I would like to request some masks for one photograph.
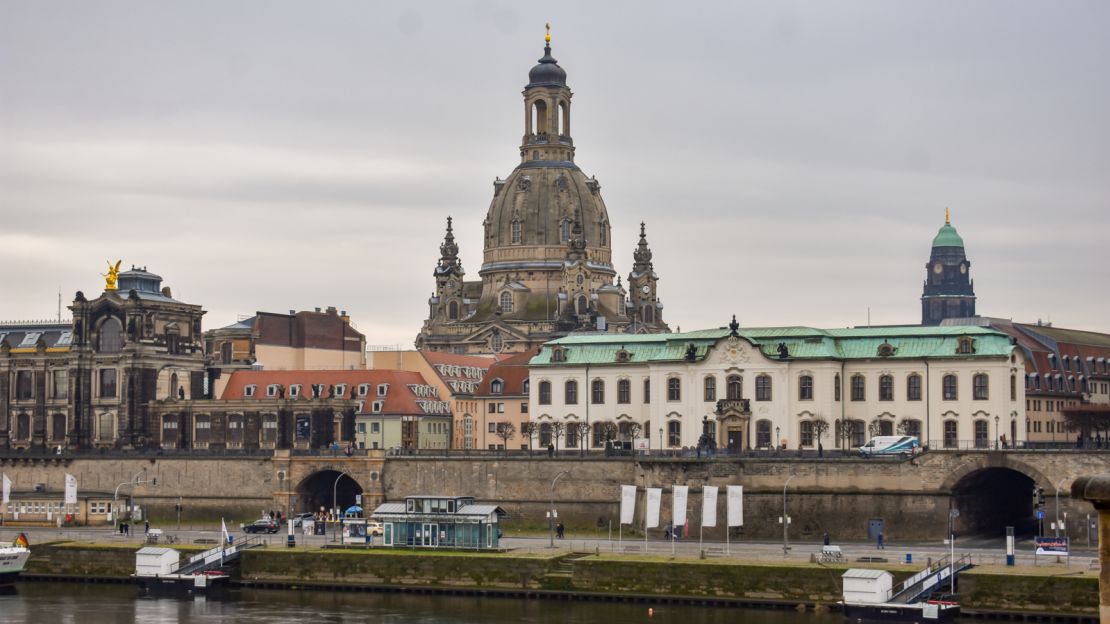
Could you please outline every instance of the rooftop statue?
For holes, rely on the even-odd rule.
[[[106,281],[105,290],[108,291],[113,291],[117,289],[117,280],[122,260],[118,260],[113,267],[110,261],[107,262],[108,266],[108,274],[102,274]]]

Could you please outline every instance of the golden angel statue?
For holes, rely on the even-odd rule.
[[[108,261],[108,274],[102,274],[106,281],[105,290],[117,290],[117,280],[122,260],[118,260],[114,266]]]

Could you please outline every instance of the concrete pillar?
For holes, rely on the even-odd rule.
[[[1071,496],[1076,499],[1085,500],[1091,503],[1099,513],[1099,561],[1100,565],[1099,588],[1099,607],[1100,623],[1105,624],[1110,624],[1110,472],[1101,475],[1080,477],[1072,484]]]

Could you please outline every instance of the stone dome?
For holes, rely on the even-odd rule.
[[[564,233],[571,230],[575,221],[579,219],[592,262],[611,265],[611,232],[606,208],[600,192],[600,185],[596,179],[587,177],[577,166],[567,161],[529,161],[517,167],[507,179],[495,181],[495,195],[487,212],[485,238],[486,262],[504,260],[510,257],[517,262],[561,260],[566,248]]]
[[[545,54],[529,72],[529,82],[526,88],[537,86],[566,86],[566,71],[558,65],[556,59],[552,58],[550,45],[545,45]]]

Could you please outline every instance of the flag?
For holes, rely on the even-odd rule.
[[[221,518],[222,535],[223,543],[228,545],[230,542],[230,536],[228,532],[226,524],[223,518]]]
[[[6,505],[10,501],[11,482],[5,473],[2,477],[2,500],[1,502]]]
[[[622,489],[620,513],[620,524],[633,524],[636,495],[636,485],[621,485]]]
[[[737,486],[729,485],[727,488],[727,527],[743,526],[743,486]]]
[[[675,485],[673,488],[673,500],[672,519],[674,527],[681,526],[686,524],[688,491],[688,486],[682,485],[683,486]]]
[[[646,488],[646,495],[647,499],[645,519],[645,528],[659,527],[659,521],[661,497],[662,492],[661,488]]]
[[[69,474],[65,474],[65,487],[64,502],[67,506],[71,504],[76,505],[77,503],[77,481],[75,476]]]
[[[702,518],[701,527],[716,527],[716,519],[718,488],[717,486],[703,486],[703,501]]]
[[[15,541],[15,545],[18,547],[29,548],[29,542],[27,537],[24,533],[20,533]]]

